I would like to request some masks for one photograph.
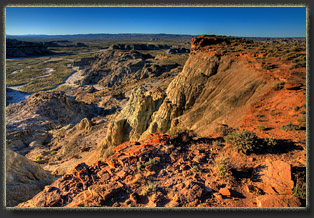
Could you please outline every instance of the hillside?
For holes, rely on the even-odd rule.
[[[305,43],[301,41],[285,42],[257,42],[240,38],[202,35],[192,39],[189,55],[180,52],[172,54],[163,49],[146,51],[113,46],[109,49],[93,56],[74,63],[80,73],[74,82],[66,83],[71,87],[63,92],[53,90],[35,93],[25,100],[7,107],[8,147],[36,162],[59,178],[31,199],[18,205],[22,207],[41,207],[45,206],[70,207],[82,206],[141,207],[304,207],[306,203],[305,195],[306,161],[306,94]]]

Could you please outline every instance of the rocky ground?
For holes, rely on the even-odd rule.
[[[306,106],[305,44],[296,41],[294,45],[286,44],[257,43],[238,38],[209,36],[200,36],[192,40],[190,55],[178,52],[173,54],[162,51],[147,52],[127,49],[125,44],[120,48],[111,48],[92,58],[83,59],[73,64],[79,72],[68,79],[70,88],[65,91],[36,92],[24,101],[7,106],[7,148],[28,158],[50,173],[54,182],[27,202],[11,202],[8,206],[35,207],[53,206],[64,207],[80,206],[163,207],[301,207],[306,205]],[[22,171],[21,175],[27,175],[27,171]],[[14,199],[12,194],[7,201]]]
[[[301,201],[291,193],[294,185],[291,165],[273,156],[265,156],[265,161],[261,161],[261,156],[237,156],[247,163],[241,167],[232,157],[228,171],[221,174],[219,167],[221,155],[231,151],[226,148],[225,143],[221,143],[220,139],[192,138],[188,134],[175,138],[170,138],[169,135],[155,133],[147,136],[143,141],[127,142],[115,147],[115,154],[108,158],[105,162],[99,161],[91,165],[81,163],[76,166],[71,173],[65,175],[51,184],[29,201],[17,205],[21,207],[114,207],[229,207],[298,207],[302,205]]]

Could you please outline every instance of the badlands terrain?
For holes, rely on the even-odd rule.
[[[306,54],[305,39],[250,39],[209,35],[193,36],[142,35],[137,37],[132,35],[117,36],[116,41],[109,37],[56,39],[50,40],[17,38],[8,41],[11,47],[7,54],[6,85],[7,89],[6,124],[6,207],[306,207],[306,169],[307,165],[306,126]]]

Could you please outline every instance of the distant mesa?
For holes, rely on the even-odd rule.
[[[6,39],[6,58],[29,57],[44,56],[58,54],[48,49],[48,47],[87,47],[89,46],[85,44],[80,42],[74,43],[68,40],[49,41],[47,42],[36,42],[22,41],[14,39]]]
[[[74,43],[68,40],[60,40],[56,41],[52,41],[44,42],[44,45],[47,47],[87,47],[89,46],[84,43],[80,42]]]
[[[123,50],[156,50],[165,49],[169,49],[172,47],[168,45],[163,45],[145,44],[135,44],[131,45],[127,44],[114,44],[110,46],[109,49],[114,50],[112,49]]]
[[[83,43],[79,42],[75,45],[78,47],[87,47],[89,46]]]
[[[21,41],[14,39],[6,39],[6,57],[9,58],[23,57],[40,56],[52,55],[56,53],[49,50],[45,44],[40,42],[41,43],[33,42]]]

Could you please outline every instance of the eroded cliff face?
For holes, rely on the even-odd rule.
[[[130,96],[130,98],[127,104],[114,120],[110,122],[105,139],[100,142],[99,146],[101,151],[99,156],[103,156],[106,149],[111,148],[126,141],[133,140],[137,140],[140,138],[144,131],[146,131],[152,119],[152,114],[158,110],[160,106],[163,101],[165,96],[163,91],[159,89],[152,89],[149,91],[142,87],[140,87],[133,90]]]
[[[239,56],[232,53],[224,54],[224,49],[231,43],[237,43],[244,40],[225,37],[200,36],[201,37],[192,40],[191,51],[190,55],[184,66],[183,70],[175,77],[169,85],[166,91],[165,97],[159,98],[158,103],[146,99],[152,99],[145,97],[146,100],[134,100],[133,94],[128,104],[123,110],[117,121],[109,127],[107,141],[110,141],[109,145],[117,145],[127,140],[135,140],[142,139],[151,133],[158,132],[169,132],[176,128],[193,130],[199,135],[204,136],[208,133],[208,129],[213,128],[218,122],[225,123],[236,122],[243,116],[246,109],[268,88],[274,83],[271,82],[267,83],[263,81],[262,74],[249,61],[249,56]]]
[[[197,133],[202,133],[202,128],[208,128],[216,121],[225,123],[229,121],[225,119],[227,114],[230,121],[234,117],[238,118],[243,115],[238,109],[244,106],[249,102],[253,102],[259,95],[269,87],[269,84],[264,84],[261,75],[257,71],[249,67],[245,61],[235,57],[215,55],[209,53],[197,52],[195,54],[191,54],[183,70],[171,83],[168,87],[166,99],[156,114],[154,114],[154,118],[149,128],[148,132],[165,132],[178,123],[184,126],[184,128],[193,130]],[[179,122],[177,122],[170,122],[177,117]]]

